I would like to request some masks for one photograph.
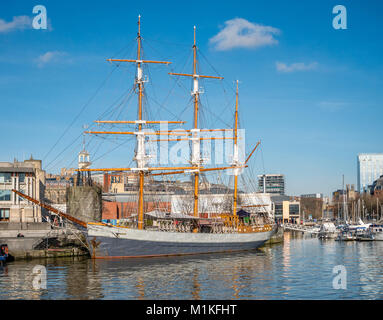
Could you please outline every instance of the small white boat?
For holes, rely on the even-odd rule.
[[[356,240],[359,241],[373,241],[375,240],[375,236],[370,232],[366,232],[361,234],[360,234],[356,236]]]
[[[336,239],[339,233],[339,231],[336,227],[334,223],[330,222],[324,222],[321,226],[318,234],[318,238],[323,240],[328,239]]]
[[[337,236],[336,240],[339,241],[352,241],[356,240],[356,237],[354,233],[350,231],[343,231]]]
[[[358,222],[358,223],[353,225],[351,224],[347,224],[347,228],[351,231],[354,231],[358,233],[364,231],[368,230],[371,224],[365,224],[360,218]]]
[[[371,224],[369,228],[369,232],[373,235],[375,240],[379,241],[383,241],[383,225],[379,224]]]

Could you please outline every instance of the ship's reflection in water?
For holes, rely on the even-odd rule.
[[[291,233],[285,233],[285,240],[283,244],[278,244],[251,252],[180,257],[120,260],[94,260],[82,258],[20,262],[11,263],[5,268],[0,269],[0,299],[381,299],[383,295],[383,242],[350,242],[324,241]],[[32,269],[37,264],[45,265],[47,272],[47,290],[33,290],[33,276]],[[335,265],[345,265],[347,272],[347,290],[337,290],[333,288],[333,280],[336,275],[332,273]]]

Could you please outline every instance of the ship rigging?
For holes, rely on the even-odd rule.
[[[236,80],[234,123],[234,129],[200,129],[199,115],[201,91],[199,87],[199,79],[223,80],[223,77],[200,74],[197,69],[197,53],[196,30],[194,26],[193,57],[192,74],[171,72],[168,74],[177,77],[188,77],[192,79],[193,116],[192,129],[180,131],[174,130],[170,131],[166,130],[147,131],[144,127],[166,123],[182,124],[186,121],[147,120],[144,116],[144,90],[146,79],[143,70],[143,65],[170,65],[170,61],[161,61],[142,59],[141,17],[138,16],[137,53],[135,59],[111,58],[108,62],[131,63],[136,64],[136,73],[134,83],[137,95],[137,112],[138,116],[136,120],[96,120],[96,124],[135,125],[135,131],[101,131],[89,130],[84,133],[96,135],[119,135],[136,137],[135,160],[136,166],[119,168],[92,168],[88,165],[79,168],[78,172],[131,172],[138,176],[138,190],[137,213],[130,218],[137,219],[132,225],[112,225],[100,222],[84,222],[55,210],[54,212],[85,228],[89,247],[93,258],[118,258],[194,254],[248,250],[255,249],[269,239],[277,231],[271,216],[265,215],[260,220],[256,213],[249,213],[243,208],[263,208],[263,204],[239,203],[238,177],[243,169],[248,168],[248,162],[261,142],[256,145],[244,162],[239,158],[239,82]],[[145,181],[157,176],[179,175],[180,174],[190,174],[192,178],[192,214],[188,212],[145,212],[144,207]],[[234,177],[231,212],[222,212],[210,220],[210,225],[203,224],[200,209],[200,177],[209,172],[219,172],[230,169]],[[181,166],[149,166],[149,156],[146,151],[147,137],[155,136],[155,141],[188,141],[191,145],[189,165]],[[201,152],[201,140],[227,140],[233,141],[233,154],[231,162],[228,166],[214,167],[206,167]],[[234,134],[229,137],[203,137],[201,132],[230,131]],[[52,211],[53,209],[33,199],[26,197],[27,199]],[[156,227],[152,224],[145,225],[145,214],[151,221],[156,220]],[[15,189],[14,191],[21,196],[25,196]],[[175,139],[170,136],[182,136]]]
[[[172,62],[165,61],[142,60],[141,53],[141,18],[139,15],[138,20],[137,47],[137,59],[106,59],[110,62],[127,62],[136,64],[136,75],[135,84],[138,88],[137,92],[138,98],[138,120],[130,121],[98,120],[97,123],[130,124],[136,124],[138,127],[138,131],[88,131],[84,133],[93,134],[105,134],[132,135],[136,136],[136,152],[135,159],[137,167],[133,168],[89,168],[79,169],[79,171],[100,171],[104,172],[113,171],[128,171],[137,172],[139,176],[138,211],[138,229],[144,229],[144,185],[145,175],[153,175],[182,174],[189,173],[193,175],[194,187],[194,191],[193,216],[199,218],[199,181],[200,173],[209,171],[224,170],[234,170],[234,202],[232,215],[236,216],[237,212],[238,176],[240,169],[248,166],[239,163],[238,142],[238,80],[236,83],[236,99],[235,120],[234,137],[224,137],[220,138],[210,137],[200,137],[200,131],[228,131],[233,129],[200,129],[198,120],[200,91],[199,86],[199,78],[205,78],[222,80],[224,77],[197,74],[197,56],[196,33],[196,28],[194,25],[193,60],[193,74],[189,74],[170,72],[169,75],[191,77],[193,80],[193,89],[191,93],[194,101],[194,115],[193,128],[185,133],[178,133],[174,131],[167,131],[145,132],[143,125],[148,124],[160,124],[164,122],[178,124],[182,124],[186,121],[151,121],[143,119],[143,108],[144,76],[142,68],[143,64],[163,64],[167,65]],[[149,135],[165,136],[176,135],[186,135],[186,138],[170,139],[162,139],[169,141],[178,141],[187,140],[191,141],[192,146],[190,167],[147,167],[148,157],[145,151],[145,137]],[[234,147],[233,160],[231,166],[213,168],[204,168],[201,156],[201,140],[214,140],[216,139],[234,139]],[[161,171],[163,172],[153,174],[153,171]],[[165,171],[173,170],[169,172]]]

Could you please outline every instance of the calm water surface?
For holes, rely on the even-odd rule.
[[[257,251],[237,254],[224,254],[169,258],[122,260],[92,260],[85,258],[77,258],[9,263],[5,268],[0,268],[0,299],[187,299],[383,299],[383,242],[353,242],[321,241],[316,238],[295,237],[292,233],[286,233],[284,243],[267,247]],[[47,272],[47,290],[33,290],[33,268],[36,264],[45,265]],[[347,271],[347,290],[333,290],[333,280],[336,275],[332,273],[335,265],[344,265]]]

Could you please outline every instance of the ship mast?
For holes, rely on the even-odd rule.
[[[197,57],[196,34],[196,29],[194,26],[193,59],[193,74],[168,73],[172,75],[193,77],[193,89],[191,93],[194,97],[194,124],[192,129],[182,133],[175,131],[165,131],[147,132],[143,129],[143,125],[149,124],[174,123],[183,124],[185,121],[147,121],[143,119],[143,100],[144,82],[148,82],[143,77],[142,65],[145,63],[170,64],[170,62],[164,61],[141,60],[141,47],[142,49],[140,26],[140,15],[138,21],[137,46],[137,59],[106,59],[110,62],[129,62],[136,63],[137,67],[137,72],[135,83],[138,89],[138,120],[133,121],[117,120],[111,120],[95,121],[96,123],[117,124],[134,124],[138,125],[138,132],[122,131],[87,131],[84,133],[95,134],[135,135],[137,140],[135,159],[137,166],[136,168],[86,168],[78,169],[78,171],[125,171],[138,172],[139,176],[138,222],[138,227],[140,230],[144,229],[144,177],[146,172],[153,176],[189,173],[194,174],[194,202],[193,211],[195,217],[199,217],[198,205],[199,195],[199,173],[220,170],[234,169],[235,174],[238,175],[239,169],[247,167],[247,162],[258,145],[254,149],[244,164],[240,165],[238,161],[237,132],[238,124],[238,88],[237,86],[236,121],[235,137],[200,137],[200,132],[229,131],[233,129],[199,129],[198,124],[199,98],[199,78],[219,79],[222,81],[223,77],[202,75],[197,74]],[[192,141],[191,166],[185,167],[146,167],[148,158],[145,152],[145,136],[149,135],[175,135],[177,136],[184,135],[186,138],[170,139],[164,139],[167,141],[174,141],[187,140]],[[200,153],[200,140],[219,140],[221,139],[235,139],[235,146],[234,165],[225,167],[209,168],[203,168]],[[151,173],[154,171],[167,171],[169,170],[180,170],[167,172]],[[151,141],[164,141],[160,139]]]
[[[184,76],[188,76],[193,78],[193,89],[191,94],[194,96],[194,124],[193,129],[190,130],[191,134],[192,147],[191,158],[191,165],[199,169],[193,170],[194,178],[194,198],[193,211],[194,217],[199,217],[198,205],[199,199],[199,172],[204,171],[199,167],[201,167],[200,146],[200,142],[202,138],[199,137],[200,130],[198,126],[199,97],[200,92],[199,89],[199,78],[223,79],[223,77],[209,76],[201,75],[197,74],[197,57],[196,34],[196,27],[194,26],[193,58],[193,74],[168,73],[172,75]]]
[[[236,80],[236,95],[235,114],[234,137],[234,143],[233,160],[231,164],[234,174],[234,185],[233,208],[233,216],[237,216],[238,192],[238,177],[241,168],[247,167],[247,164],[250,159],[255,151],[257,149],[261,142],[259,141],[248,156],[246,160],[243,164],[240,164],[239,160],[238,137],[238,120],[239,98],[239,80]],[[249,205],[241,207],[264,207],[264,205]]]
[[[233,162],[232,166],[238,166],[239,159],[238,152],[238,85],[239,81],[237,79],[236,84],[236,97],[235,114],[235,118],[234,139],[234,145]],[[237,207],[238,177],[238,168],[234,169],[234,189],[233,210],[233,215],[236,216],[237,214]]]
[[[143,63],[153,63],[168,64],[171,62],[141,60],[141,48],[140,15],[138,17],[137,48],[137,60],[127,59],[108,59],[108,61],[127,62],[132,62],[137,64],[137,71],[135,83],[138,87],[138,120],[133,122],[133,123],[138,124],[138,132],[90,132],[88,133],[117,134],[132,134],[136,135],[137,145],[135,159],[137,166],[134,171],[138,171],[139,177],[139,188],[138,211],[138,229],[142,230],[144,227],[144,197],[143,193],[144,185],[144,176],[146,171],[155,170],[167,170],[167,168],[147,168],[146,166],[148,158],[145,152],[145,133],[143,130],[143,124],[148,123],[143,118],[143,99],[144,83],[147,80],[144,80],[142,66]],[[100,123],[131,123],[130,121],[97,121]],[[129,170],[133,171],[133,168],[122,168],[121,171]],[[151,121],[151,123],[160,123],[160,121]],[[101,169],[92,169],[95,171],[99,171]],[[103,169],[106,171],[110,171],[112,169]]]
[[[145,166],[146,162],[145,147],[145,137],[142,133],[142,123],[138,124],[137,147],[137,151],[136,158],[137,168],[141,169],[139,172],[139,189],[138,212],[138,229],[142,230],[144,221],[143,214],[144,201],[143,197],[144,179],[144,171],[142,170]],[[142,107],[143,85],[143,78],[141,60],[141,44],[140,21],[140,14],[138,17],[138,23],[137,46],[137,77],[136,82],[138,86],[138,120],[141,121],[142,119]]]
[[[196,55],[196,49],[197,51],[196,42],[196,28],[194,25],[194,32],[193,55],[193,90],[192,94],[194,95],[194,128],[192,131],[192,158],[191,165],[199,167],[200,165],[200,141],[198,138],[198,118],[199,96],[199,83],[197,74],[196,69],[196,62],[197,64]],[[194,203],[193,208],[194,218],[199,216],[198,208],[199,196],[199,171],[194,172]]]

